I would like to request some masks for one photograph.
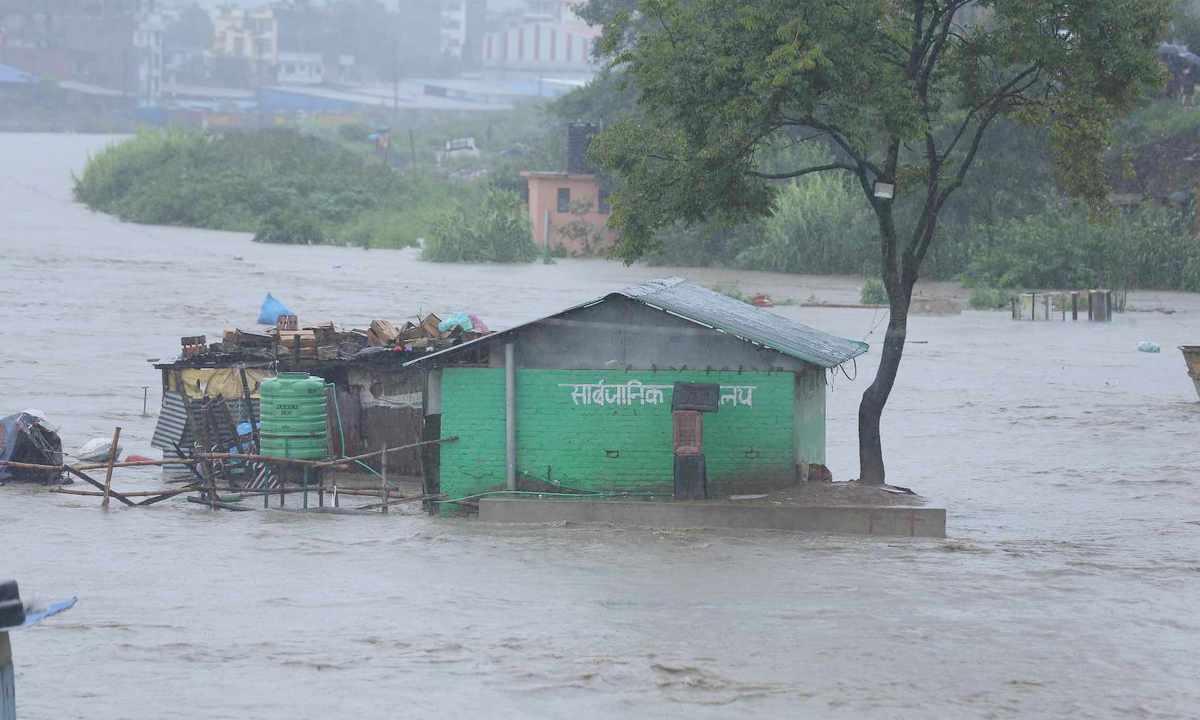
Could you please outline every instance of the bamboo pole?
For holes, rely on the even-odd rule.
[[[427,494],[398,498],[389,500],[387,505],[400,504],[428,500],[442,499],[446,496],[442,494]],[[371,503],[355,508],[358,510],[371,510],[380,507],[381,503]]]
[[[110,449],[109,457],[106,469],[105,488],[102,502],[102,506],[105,510],[109,507],[113,468],[113,464],[115,463],[118,451],[118,446],[121,429],[119,426],[115,428]]]
[[[317,467],[330,467],[348,464],[356,461],[375,457],[384,453],[390,453],[435,444],[458,441],[459,436],[450,436],[452,437],[442,438],[414,443],[404,445],[370,452],[359,455],[328,461],[324,461],[316,462]]]

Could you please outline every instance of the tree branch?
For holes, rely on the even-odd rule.
[[[748,171],[749,175],[757,178],[771,180],[779,180],[795,178],[810,174],[840,169],[855,173],[859,173],[859,168],[853,165],[846,163],[839,163],[835,162],[824,165],[810,167],[795,171],[783,173],[763,173],[755,171]]]

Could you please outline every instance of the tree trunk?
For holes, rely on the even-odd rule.
[[[890,315],[879,366],[872,383],[863,394],[859,409],[858,420],[860,463],[860,481],[869,484],[884,484],[886,475],[881,443],[880,424],[882,413],[896,379],[905,344],[908,312],[911,300],[912,285],[902,280],[897,292],[889,292]]]
[[[915,267],[909,265],[907,257],[901,258],[898,252],[896,232],[890,201],[880,203],[872,200],[880,226],[882,279],[889,299],[889,320],[878,369],[872,383],[864,393],[860,404],[858,421],[860,462],[860,481],[869,484],[883,485],[886,476],[882,448],[880,429],[881,416],[896,379],[905,344],[908,312],[916,279]],[[891,157],[894,161],[899,144],[893,141]]]

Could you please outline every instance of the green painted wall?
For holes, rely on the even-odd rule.
[[[814,433],[794,434],[794,413],[799,396],[795,376],[789,373],[752,373],[542,370],[528,369],[517,372],[518,442],[518,470],[524,482],[534,480],[581,490],[625,490],[670,493],[672,485],[671,385],[676,381],[719,382],[727,399],[718,412],[704,416],[704,437],[710,484],[713,494],[755,490],[755,485],[793,479],[798,436],[811,444],[818,437]],[[441,447],[441,491],[450,498],[504,487],[504,370],[488,368],[446,368],[442,376],[442,436],[458,435],[460,440]],[[822,460],[824,430],[820,429]],[[594,402],[599,391],[605,402]],[[740,387],[740,402],[733,402]],[[823,386],[819,396],[823,412]]]

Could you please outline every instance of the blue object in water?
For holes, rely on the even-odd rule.
[[[0,627],[0,632],[27,627],[72,608],[77,602],[77,597],[72,597],[65,600],[56,601],[40,607],[26,607],[25,618],[23,623],[19,625],[4,627]]]
[[[1137,348],[1140,352],[1151,353],[1160,353],[1160,346],[1156,343],[1144,339],[1137,344]]]
[[[276,325],[279,315],[290,315],[294,314],[281,302],[268,292],[262,304],[257,322],[264,325]]]

